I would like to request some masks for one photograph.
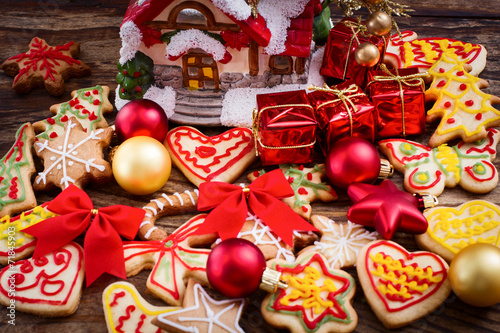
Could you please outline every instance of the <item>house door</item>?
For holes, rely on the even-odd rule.
[[[204,53],[188,53],[182,57],[183,67],[183,82],[184,86],[191,90],[204,89],[210,89],[215,91],[219,91],[219,78],[217,66],[211,55]]]

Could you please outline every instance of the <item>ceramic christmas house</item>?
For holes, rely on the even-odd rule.
[[[155,85],[168,88],[161,89],[165,94],[175,92],[175,114],[171,119],[178,122],[196,124],[196,118],[202,118],[202,124],[218,124],[224,92],[233,88],[262,88],[285,84],[307,84],[314,14],[321,10],[320,0],[285,0],[278,2],[271,0],[131,0],[120,30],[122,41],[121,57],[119,62],[121,66],[134,62],[138,51],[152,59]],[[131,73],[126,71],[125,75],[140,81],[141,73],[147,72],[137,64],[139,69]],[[133,84],[132,89],[141,90]]]

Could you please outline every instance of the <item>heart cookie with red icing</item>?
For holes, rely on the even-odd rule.
[[[198,186],[203,182],[212,181],[218,181],[231,183],[235,181],[256,158],[254,139],[251,130],[244,128],[235,128],[227,131],[219,135],[209,136],[203,134],[195,128],[187,126],[180,126],[169,131],[165,140],[165,144],[174,163],[192,183]]]
[[[360,251],[357,262],[357,270],[359,279],[366,298],[372,309],[384,326],[388,328],[396,328],[407,325],[434,311],[448,296],[451,290],[450,284],[447,278],[448,265],[445,260],[433,253],[421,251],[411,253],[396,243],[384,240],[378,240],[368,244]]]
[[[71,242],[58,250],[36,259],[22,260],[6,266],[0,273],[0,304],[8,307],[14,305],[15,310],[42,316],[59,317],[68,316],[75,312],[78,306],[82,290],[84,275],[83,249],[78,244]]]

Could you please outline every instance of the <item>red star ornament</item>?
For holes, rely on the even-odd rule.
[[[350,221],[367,226],[374,227],[384,239],[390,240],[396,231],[418,234],[424,233],[427,229],[428,223],[426,219],[418,208],[418,199],[406,192],[400,191],[392,181],[388,180],[384,180],[379,186],[359,183],[350,185],[348,189],[348,194],[350,198],[354,203],[348,210],[347,216]]]

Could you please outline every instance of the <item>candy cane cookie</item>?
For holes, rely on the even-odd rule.
[[[199,192],[196,188],[194,191],[187,190],[182,193],[176,193],[169,195],[163,193],[161,197],[152,200],[145,206],[143,208],[146,212],[144,219],[140,226],[139,233],[138,231],[139,237],[143,240],[147,240],[160,241],[166,238],[167,234],[164,230],[160,229],[154,225],[157,219],[163,216],[167,216],[178,215],[194,211],[196,211]]]

